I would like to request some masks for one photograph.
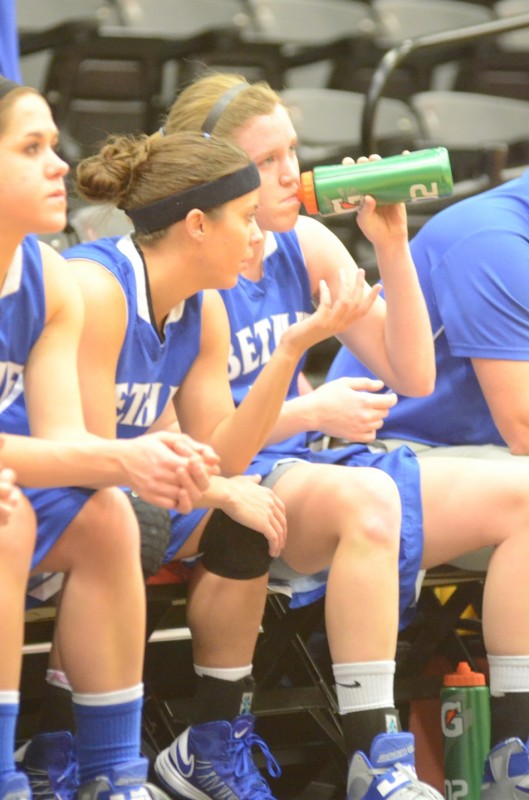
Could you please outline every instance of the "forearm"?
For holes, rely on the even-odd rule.
[[[280,413],[275,425],[267,441],[267,444],[273,444],[284,440],[297,434],[312,431],[320,430],[323,422],[317,403],[315,402],[314,391],[285,401],[282,405]]]
[[[268,442],[279,416],[297,365],[303,351],[294,343],[286,342],[288,330],[269,361],[260,373],[244,400],[230,416],[225,418],[217,427],[210,443],[221,458],[222,472],[226,475],[242,474],[254,457]],[[286,437],[274,434],[274,442]]]
[[[384,376],[385,382],[395,391],[403,395],[418,396],[428,394],[433,390],[435,379],[435,354],[429,315],[408,245],[405,243],[393,248],[387,245],[377,248],[377,256],[386,302],[386,316],[384,330],[384,344],[388,365],[388,376]]]
[[[2,434],[0,439],[3,443],[0,452],[3,465],[11,468],[15,471],[18,483],[25,487],[46,488],[61,486],[82,486],[95,489],[119,484],[123,482],[125,473],[119,443],[88,436],[77,441],[60,441]]]
[[[221,476],[212,476],[207,490],[203,492],[200,500],[196,505],[197,508],[205,508],[212,509],[217,508],[222,510],[226,510],[226,506],[229,505],[230,491],[230,486],[229,479]]]
[[[529,403],[526,392],[520,390],[525,387],[529,379],[529,360],[520,360],[485,358],[471,358],[472,365],[495,425],[513,455],[529,455]]]

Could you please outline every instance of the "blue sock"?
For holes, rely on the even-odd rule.
[[[17,722],[19,707],[18,702],[2,702],[0,699],[0,780],[4,779],[15,772],[14,751],[16,726]]]
[[[143,697],[124,702],[105,704],[86,704],[73,701],[77,732],[77,753],[79,769],[79,780],[81,785],[90,781],[98,776],[108,774],[110,770],[119,764],[138,760],[140,756],[141,724]]]

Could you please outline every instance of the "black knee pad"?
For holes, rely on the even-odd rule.
[[[145,580],[156,574],[162,566],[165,553],[169,544],[171,532],[171,522],[168,510],[146,502],[133,492],[126,492],[137,516],[140,529],[141,551],[141,564]]]
[[[268,551],[268,542],[264,535],[233,520],[221,510],[215,509],[200,539],[199,550],[203,554],[202,563],[207,570],[222,577],[240,580],[246,580],[264,576],[268,571],[271,559]]]

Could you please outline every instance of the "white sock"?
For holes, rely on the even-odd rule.
[[[79,705],[90,706],[103,706],[116,705],[131,702],[139,699],[143,697],[143,682],[134,686],[125,689],[102,693],[93,693],[89,694],[85,693],[77,693],[73,692],[72,697],[73,701]]]
[[[490,691],[492,696],[500,697],[507,693],[525,692],[529,692],[529,656],[497,656],[487,655],[488,659],[490,675]]]
[[[0,705],[15,705],[19,704],[20,700],[20,694],[18,690],[7,690],[3,691],[0,691]]]
[[[394,707],[394,683],[395,661],[375,661],[373,662],[365,662],[333,664],[333,671],[336,687],[339,711],[341,714],[369,709]]]
[[[194,670],[197,675],[204,678],[206,676],[233,682],[240,680],[252,674],[253,665],[251,664],[247,666],[235,668],[209,668],[194,664]]]

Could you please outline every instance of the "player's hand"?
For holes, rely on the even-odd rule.
[[[320,281],[318,306],[313,314],[293,324],[284,332],[279,345],[285,347],[292,347],[300,349],[300,355],[308,348],[328,338],[338,335],[344,331],[353,323],[368,313],[382,289],[381,284],[376,284],[366,292],[365,271],[360,269],[353,273],[347,270],[340,270],[340,284],[336,299],[333,301],[327,284],[324,280]]]
[[[357,210],[357,222],[364,235],[373,245],[375,249],[380,246],[387,246],[391,241],[408,242],[407,210],[404,203],[398,203],[386,205],[378,205],[373,197],[366,195]],[[352,165],[381,160],[380,154],[373,154],[368,157],[362,156],[355,160],[348,157],[343,159],[342,163]]]
[[[320,385],[309,395],[310,401],[315,404],[316,416],[319,421],[318,430],[329,436],[359,443],[368,443],[376,439],[377,433],[382,427],[390,409],[397,403],[397,396],[394,392],[379,393],[384,385],[382,381],[361,377],[343,377]]]
[[[279,556],[285,544],[287,531],[286,514],[283,503],[271,489],[259,485],[261,478],[258,474],[232,477],[228,481],[228,496],[222,506],[222,510],[230,517],[238,522],[262,533],[268,541],[269,547],[269,554],[273,557]]]
[[[162,431],[127,440],[120,440],[116,445],[125,451],[122,461],[124,473],[124,483],[137,493],[145,501],[167,508],[175,508],[182,513],[188,513],[199,504],[203,493],[209,487],[210,475],[218,469],[216,456],[210,448],[201,449],[190,445],[191,440],[178,433]]]

